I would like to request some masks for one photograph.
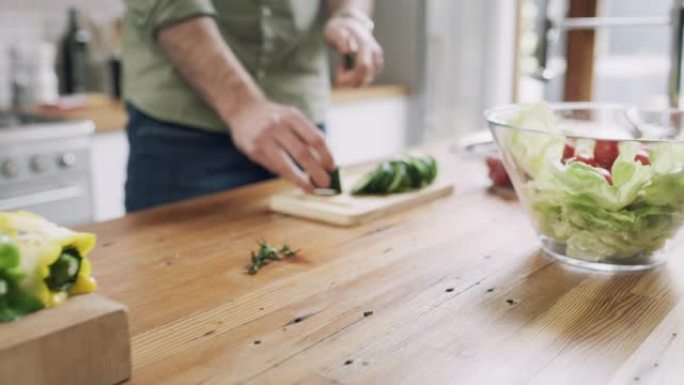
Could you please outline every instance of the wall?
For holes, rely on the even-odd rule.
[[[8,52],[11,46],[17,44],[28,44],[38,41],[57,43],[65,28],[69,6],[75,6],[92,20],[99,24],[108,22],[123,13],[123,1],[117,0],[0,0],[0,57],[0,107],[7,107],[10,103],[9,57]]]
[[[408,128],[405,138],[406,144],[413,145],[421,142],[425,135],[424,129],[425,103],[426,23],[426,0],[376,0],[374,17],[376,25],[375,32],[376,37],[384,49],[386,64],[384,71],[378,78],[377,82],[383,84],[400,84],[410,88],[411,94],[407,101],[407,114],[406,119]]]
[[[68,8],[75,6],[90,18],[97,22],[109,21],[123,12],[123,1],[118,0],[0,0],[0,44],[6,45],[12,42],[42,39],[55,43],[64,29],[66,24]]]
[[[457,136],[483,128],[482,110],[497,104],[510,103],[512,90],[515,26],[515,2],[510,0],[482,0],[478,1],[428,0],[426,21],[427,33],[425,104],[425,122],[428,137],[432,139]]]

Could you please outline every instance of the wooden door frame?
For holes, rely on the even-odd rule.
[[[563,101],[589,101],[593,99],[594,70],[596,35],[595,29],[586,29],[584,30],[573,30],[567,32],[566,55],[566,68],[564,82]],[[598,10],[598,0],[569,0],[568,17],[596,17]]]

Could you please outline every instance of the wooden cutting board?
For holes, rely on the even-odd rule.
[[[433,184],[417,191],[377,196],[353,196],[348,193],[357,180],[369,170],[349,175],[342,173],[343,187],[344,194],[329,197],[306,194],[299,190],[295,190],[277,195],[270,199],[271,211],[340,226],[354,226],[367,221],[432,201],[438,198],[450,195],[453,191],[453,184],[445,179],[437,179]]]
[[[127,312],[124,306],[96,294],[86,294],[71,298],[63,305],[57,308],[41,310],[13,322],[0,324],[0,383],[16,385],[111,385],[117,384],[129,378],[131,372],[130,343]]]

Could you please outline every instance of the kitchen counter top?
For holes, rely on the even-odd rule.
[[[85,228],[98,234],[99,243],[92,256],[100,293],[128,305],[130,312],[134,384],[451,384],[659,384],[684,383],[684,323],[684,261],[681,247],[675,248],[668,264],[651,272],[613,276],[575,271],[542,256],[529,222],[516,201],[488,193],[485,169],[481,161],[464,159],[437,147],[443,172],[456,182],[455,194],[421,207],[349,229],[326,226],[268,212],[268,197],[289,187],[279,180],[155,209]],[[269,265],[253,277],[243,271],[259,239],[301,249],[301,257]]]
[[[34,112],[38,112],[45,115],[73,119],[85,119],[92,120],[95,126],[95,132],[100,133],[115,132],[120,131],[125,127],[127,120],[127,115],[123,102],[110,99],[106,95],[94,94],[88,96],[88,106],[72,110],[63,111],[54,109],[46,108],[35,109]],[[398,85],[373,85],[362,88],[336,88],[331,91],[331,103],[343,103],[363,101],[380,98],[395,97],[402,97],[408,95],[409,91],[406,87]]]

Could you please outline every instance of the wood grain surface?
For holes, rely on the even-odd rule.
[[[490,194],[483,161],[461,158],[443,147],[435,148],[445,177],[453,179],[458,193],[432,203],[352,228],[333,227],[272,213],[268,209],[268,197],[289,187],[282,182],[272,182],[165,207],[87,227],[99,235],[99,247],[91,254],[102,294],[128,305],[132,336],[133,384],[634,384],[684,384],[684,346],[683,247],[673,247],[668,263],[655,271],[610,276],[573,270],[542,256],[532,228],[517,201]],[[300,258],[268,265],[254,277],[244,273],[250,253],[260,238],[275,244],[285,243],[302,250]]]
[[[95,294],[89,294],[74,297],[62,306],[44,310],[28,315],[17,321],[0,325],[0,384],[17,385],[113,385],[129,378],[131,372],[130,349],[130,339],[125,308],[119,304]]]

